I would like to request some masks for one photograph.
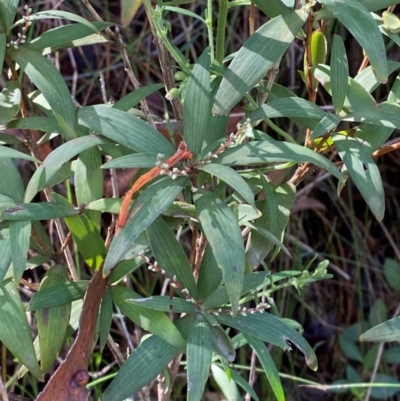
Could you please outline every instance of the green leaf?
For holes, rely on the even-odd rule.
[[[67,330],[71,311],[71,304],[66,304],[55,307],[37,310],[37,319],[40,350],[41,370],[45,372],[50,369],[57,357],[62,347],[67,334]],[[68,280],[66,266],[62,265],[56,265],[47,271],[41,283],[39,293],[43,289],[50,288],[58,284],[62,284]]]
[[[188,182],[188,177],[179,177],[175,180],[171,180],[168,176],[159,180],[147,187],[134,203],[130,213],[131,217],[127,222],[125,226],[112,240],[104,265],[104,274],[108,274],[113,267],[121,260],[139,234],[145,230],[173,201],[182,190]]]
[[[138,298],[128,299],[127,301],[134,304],[142,307],[164,312],[175,313],[197,313],[197,307],[192,303],[185,299],[167,296],[152,296],[147,298]]]
[[[9,271],[11,260],[11,254],[10,237],[8,228],[4,228],[3,223],[0,226],[0,284],[6,277],[10,276],[6,273]]]
[[[222,272],[219,268],[212,251],[211,247],[207,245],[205,250],[200,268],[200,272],[198,278],[197,284],[199,295],[199,300],[203,301],[218,288],[222,280]]]
[[[0,33],[0,71],[4,70],[3,69],[4,59],[5,58],[6,46],[7,38],[5,33]],[[1,21],[0,19],[0,23],[1,25]],[[0,15],[1,17],[1,12]]]
[[[32,21],[44,19],[64,19],[76,22],[86,26],[94,31],[94,32],[99,33],[100,31],[96,26],[86,19],[76,14],[71,13],[66,11],[56,10],[46,10],[48,11],[43,11],[33,14],[29,15],[29,20]],[[21,19],[14,23],[13,27],[26,23],[24,19]]]
[[[231,370],[232,381],[236,382],[245,392],[250,394],[250,395],[254,400],[259,401],[259,398],[254,390],[250,385],[237,371],[233,370]]]
[[[159,337],[153,335],[145,340],[131,353],[129,357],[120,369],[117,375],[102,395],[102,401],[121,401],[126,399],[156,378],[157,376],[180,351],[169,344]]]
[[[349,73],[348,62],[345,47],[342,38],[338,35],[334,35],[330,61],[331,63],[331,83],[332,97],[334,108],[336,113],[338,113],[342,110],[346,97],[348,85],[348,79]]]
[[[139,102],[151,94],[155,92],[164,87],[163,82],[158,84],[153,84],[138,88],[122,98],[113,105],[113,108],[123,111],[127,111],[132,108],[136,106]]]
[[[271,0],[267,2],[266,2],[262,0],[252,0],[253,3],[257,5],[257,7],[261,9],[265,14],[271,18],[273,18],[277,16],[286,14],[290,13],[290,9],[281,1],[283,0]]]
[[[204,233],[212,249],[214,257],[219,267],[223,273],[223,278],[229,297],[233,314],[236,314],[243,283],[243,277],[245,269],[245,254],[243,244],[243,240],[239,224],[231,209],[211,192],[204,190],[200,190],[194,194],[194,201]]]
[[[18,151],[9,147],[4,146],[0,146],[0,158],[15,158],[27,160],[36,162],[40,162],[36,158]]]
[[[19,2],[19,0],[2,0],[0,3],[0,26],[1,30],[6,32],[7,33],[10,29],[15,17],[18,8]]]
[[[52,286],[48,288],[43,289],[35,294],[30,301],[28,306],[28,310],[31,311],[47,308],[50,308],[62,305],[69,304],[72,302],[83,298],[85,294],[86,289],[90,281],[82,281],[66,282]]]
[[[61,133],[68,140],[76,137],[76,116],[75,107],[72,101],[71,95],[65,81],[55,66],[46,58],[36,51],[22,47],[17,50],[10,50],[10,54],[25,72],[42,93],[45,98],[50,105],[53,113],[57,120],[61,129]]]
[[[28,250],[29,250],[31,234],[31,221],[12,221],[9,226],[10,232],[10,237],[11,257],[13,265],[13,269],[15,282],[19,283],[26,266]]]
[[[153,254],[161,269],[165,270],[171,279],[176,275],[176,281],[183,285],[183,287],[187,289],[192,297],[196,299],[198,295],[196,283],[193,277],[192,268],[184,250],[169,227],[160,216],[147,228],[147,235]]]
[[[72,24],[56,27],[58,28],[51,29],[43,33],[25,45],[28,48],[36,51],[44,55],[55,52],[61,49],[82,46],[86,44],[102,43],[108,41],[102,35],[93,33],[93,29],[80,23]],[[91,23],[97,30],[101,30],[114,24],[110,22],[96,21]]]
[[[0,194],[5,195],[15,200],[13,201],[19,202],[23,200],[24,192],[24,187],[21,176],[17,168],[12,160],[8,159],[0,159],[0,169],[1,173],[0,186]]]
[[[383,270],[386,280],[390,287],[399,292],[400,292],[400,265],[395,259],[389,258],[385,258],[384,264],[383,266]]]
[[[351,33],[363,48],[370,61],[376,75],[378,81],[382,83],[386,83],[388,78],[387,60],[385,47],[382,36],[377,25],[367,9],[359,2],[355,0],[319,0],[320,3],[327,7],[335,16]]]
[[[205,25],[206,23],[206,21],[200,16],[199,15],[184,8],[178,7],[168,6],[164,6],[166,7],[162,7],[167,11],[169,11],[179,13],[183,15],[186,15],[190,17],[198,19],[204,23]]]
[[[212,359],[212,339],[210,327],[201,314],[198,314],[189,334],[187,345],[187,401],[201,401],[205,386],[208,378]]]
[[[371,151],[368,145],[361,143],[358,139],[338,134],[332,137],[340,156],[354,182],[373,213],[378,220],[382,220],[385,208],[385,202],[383,185],[379,170],[371,156]]]
[[[71,206],[65,206],[55,202],[40,202],[36,203],[25,203],[17,204],[13,207],[3,210],[2,215],[3,220],[45,220],[61,218],[77,215],[80,213],[79,209]]]
[[[338,126],[341,121],[340,117],[334,114],[328,114],[322,119],[314,129],[312,135],[310,136],[310,140],[313,140],[320,137],[333,130]]]
[[[50,133],[60,133],[61,129],[56,118],[54,117],[25,117],[27,118],[16,119],[12,121],[7,124],[7,128],[13,128],[26,129],[37,130]]]
[[[262,341],[243,331],[242,333],[244,337],[257,355],[260,362],[271,386],[274,393],[278,401],[285,401],[285,396],[277,368],[270,354],[268,349]]]
[[[101,168],[104,169],[121,168],[119,169],[130,168],[151,168],[155,166],[157,161],[157,154],[141,153],[136,153],[117,158],[110,161],[102,165]]]
[[[372,124],[384,127],[393,128],[400,128],[400,116],[393,113],[386,112],[376,109],[374,110],[368,110],[368,113],[362,112],[358,112],[349,114],[342,118],[342,121],[357,122],[362,122],[368,124]],[[397,105],[390,103],[386,103],[386,105],[398,107]]]
[[[371,393],[371,398],[385,400],[387,400],[395,396],[400,390],[400,381],[395,377],[385,374],[377,373],[373,383],[376,384],[381,383],[381,386],[372,388]]]
[[[364,333],[360,337],[360,341],[384,342],[399,341],[400,339],[400,317],[396,317],[391,319],[372,328]]]
[[[290,117],[288,118],[296,117],[307,118],[311,122],[306,126],[309,128],[313,128],[312,123],[316,122],[311,120],[320,120],[327,115],[322,109],[313,103],[301,98],[294,97],[277,98],[271,100],[250,114],[248,117],[251,121],[255,121],[268,118]]]
[[[351,111],[362,112],[368,111],[376,109],[376,103],[374,99],[368,91],[358,82],[354,79],[348,77],[348,84],[346,98],[344,104],[344,108],[351,110]],[[321,65],[310,68],[315,78],[323,85],[327,92],[331,94],[331,74],[329,66]]]
[[[215,364],[211,364],[211,369],[214,379],[224,395],[227,400],[234,401],[241,401],[242,397],[239,392],[236,385],[235,381],[229,378],[227,372],[223,370]]]
[[[120,144],[139,152],[150,153],[162,153],[168,156],[174,153],[175,149],[171,143],[161,134],[144,121],[134,115],[103,105],[99,105],[81,108],[78,112],[78,120],[79,124],[83,125],[107,137]]]
[[[165,313],[144,307],[137,303],[127,302],[129,300],[133,298],[142,298],[140,295],[125,287],[119,286],[112,286],[112,295],[114,303],[118,306],[124,315],[145,330],[155,334],[177,349],[184,350],[186,346],[186,343],[181,334]]]
[[[284,349],[291,349],[288,343],[288,340],[295,345],[304,354],[307,364],[311,369],[316,370],[317,368],[317,361],[316,356],[313,350],[301,334],[300,334],[293,328],[281,319],[276,317],[269,313],[257,313],[244,316],[240,315],[233,317],[221,314],[215,318],[221,323],[237,329],[243,333],[247,333],[261,340],[272,344]]]
[[[225,165],[242,165],[263,164],[267,162],[292,162],[301,163],[310,162],[325,169],[341,181],[343,181],[342,175],[333,163],[325,157],[303,146],[291,143],[272,140],[260,141],[247,143],[228,149],[219,156],[218,162]]]
[[[27,186],[25,196],[25,201],[29,202],[33,199],[37,192],[44,188],[48,180],[57,173],[63,164],[83,151],[92,147],[108,143],[108,140],[94,135],[83,136],[69,141],[58,147],[49,154],[39,168],[35,172]]]
[[[107,287],[104,294],[101,305],[99,320],[100,330],[99,336],[100,340],[100,349],[102,352],[104,348],[107,341],[108,336],[110,332],[112,322],[113,306],[112,298],[111,287]]]
[[[220,164],[213,163],[209,164],[205,164],[198,166],[198,170],[204,171],[220,179],[226,183],[239,193],[249,204],[255,207],[254,198],[253,192],[245,180],[234,170],[226,166]]]
[[[255,32],[244,44],[236,54],[224,76],[215,98],[213,113],[219,115],[224,114],[228,114],[232,108],[243,96],[257,84],[283,55],[303,25],[308,16],[304,11],[300,10],[283,15],[280,15],[266,23]]]
[[[210,50],[207,48],[202,54],[195,65],[192,72],[187,86],[183,110],[183,119],[184,137],[189,149],[192,151],[195,157],[201,151],[203,147],[209,145],[205,141],[207,132],[204,127],[211,115],[210,71]]]
[[[25,365],[38,380],[42,380],[42,375],[36,357],[30,330],[30,326],[27,320],[23,306],[17,289],[12,281],[8,281],[0,284],[0,309],[1,313],[0,336],[0,340],[8,349],[11,353],[17,357],[20,362]]]
[[[227,334],[222,328],[221,326],[217,325],[210,325],[211,329],[213,348],[216,353],[225,359],[230,362],[235,361],[236,353],[231,340]],[[206,317],[207,319],[207,314]]]
[[[9,81],[0,93],[0,127],[2,126],[4,127],[18,112],[20,107],[21,95],[21,91],[19,87],[19,83],[15,81]]]

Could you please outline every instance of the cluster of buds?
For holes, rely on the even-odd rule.
[[[187,172],[183,169],[184,170],[179,170],[181,169],[174,167],[171,171],[169,166],[168,163],[163,162],[165,155],[160,153],[161,154],[157,154],[157,161],[155,164],[156,167],[160,167],[161,171],[160,170],[160,175],[166,175],[170,176],[173,180],[177,178],[179,176],[187,176]]]
[[[20,44],[24,44],[26,41],[26,33],[28,28],[32,23],[29,18],[29,16],[32,12],[32,8],[29,8],[26,4],[24,8],[26,15],[23,16],[24,24],[22,28],[22,33],[18,33],[18,37],[15,41],[11,41],[7,43],[7,47],[13,47],[17,50]]]
[[[247,316],[247,314],[264,313],[265,309],[267,309],[271,307],[271,305],[267,303],[261,302],[254,308],[248,308],[239,306],[237,310],[238,314],[242,315],[243,316]],[[222,315],[229,315],[233,316],[233,314],[232,310],[226,308],[226,309],[219,308],[218,310],[211,310],[210,312],[217,316]]]
[[[176,275],[172,277],[168,275],[168,274],[164,269],[160,268],[157,261],[152,262],[144,253],[143,251],[138,254],[144,260],[148,266],[148,270],[153,272],[162,274],[165,278],[165,282],[170,284],[171,287],[179,289],[185,296],[187,301],[197,305],[197,301],[191,296],[188,289],[183,287],[177,280]]]

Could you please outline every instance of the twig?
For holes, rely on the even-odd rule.
[[[1,373],[0,376],[0,400],[3,401],[9,401],[8,395],[5,387],[3,382],[1,378]],[[1,372],[1,368],[0,370]]]
[[[249,376],[249,380],[248,382],[250,387],[252,388],[254,384],[256,372],[256,354],[254,350],[252,352],[251,358],[250,371]],[[250,401],[251,399],[251,395],[248,393],[246,393],[245,397],[245,401]]]

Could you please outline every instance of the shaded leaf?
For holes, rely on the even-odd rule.
[[[112,295],[114,303],[118,306],[124,315],[145,330],[157,335],[174,347],[181,350],[185,349],[186,343],[181,334],[165,313],[144,307],[137,303],[127,302],[129,300],[133,298],[143,299],[140,295],[125,287],[117,286],[112,286]]]
[[[0,158],[15,158],[27,160],[31,161],[40,162],[36,158],[18,151],[12,148],[4,146],[0,146]]]
[[[298,347],[305,357],[307,365],[313,370],[317,370],[317,361],[316,356],[313,350],[304,338],[297,331],[280,319],[268,313],[247,314],[246,316],[238,315],[234,317],[223,315],[216,317],[219,322],[249,334],[261,340],[272,344],[284,349],[291,349],[287,342],[289,341]]]
[[[0,3],[0,26],[4,29],[1,29],[7,33],[11,26],[15,18],[15,17],[19,3],[19,0],[2,0]]]
[[[197,287],[193,275],[192,268],[184,250],[169,227],[160,216],[147,228],[147,235],[154,257],[161,269],[166,271],[170,278],[176,277],[176,281],[189,291],[189,293],[193,298],[197,299]]]
[[[157,154],[141,153],[136,153],[117,158],[110,161],[106,163],[101,166],[102,169],[121,168],[121,169],[126,168],[151,168],[155,166],[157,161]]]
[[[225,359],[230,362],[235,361],[236,353],[231,340],[227,334],[222,328],[221,326],[217,325],[213,325],[209,327],[211,327],[212,341],[214,351],[219,355]]]
[[[142,342],[130,355],[119,371],[117,375],[102,395],[102,401],[122,401],[136,392],[156,378],[157,376],[180,351],[159,337],[153,335]]]
[[[36,357],[30,330],[30,326],[27,320],[23,306],[21,302],[19,294],[13,282],[8,281],[0,284],[0,307],[1,313],[0,336],[0,340],[8,349],[11,353],[17,357],[19,361],[27,367],[37,380],[42,380],[42,375]]]
[[[332,137],[341,158],[354,182],[373,213],[379,221],[384,217],[385,204],[383,184],[379,170],[371,156],[371,151],[368,145],[362,143],[357,139],[342,135],[336,135]]]
[[[124,228],[113,238],[105,261],[104,270],[104,274],[108,274],[113,267],[121,260],[139,234],[145,230],[174,200],[188,182],[188,177],[179,177],[175,180],[171,180],[168,176],[157,181],[149,186],[145,190],[134,203],[130,214],[131,218],[127,222]]]
[[[160,84],[155,84],[147,85],[143,87],[136,89],[118,101],[113,105],[113,108],[124,111],[128,111],[130,109],[134,107],[142,100],[151,94],[165,87],[163,83],[158,83]]]
[[[229,295],[233,314],[236,314],[243,283],[243,277],[245,269],[245,256],[241,231],[238,222],[233,213],[226,204],[209,191],[204,190],[200,190],[194,194],[194,201],[204,233],[212,249],[214,257],[220,269],[222,269],[224,282]]]
[[[212,359],[212,339],[210,327],[201,314],[198,314],[189,334],[187,345],[187,401],[201,401],[206,383],[208,378]]]
[[[367,331],[360,336],[360,341],[384,342],[399,341],[400,339],[400,317],[395,317],[372,328]]]
[[[4,126],[18,113],[20,105],[21,97],[21,91],[19,87],[19,83],[15,81],[9,81],[0,93],[0,126]]]
[[[13,266],[13,270],[15,282],[19,283],[26,266],[28,252],[30,244],[31,230],[31,221],[12,221],[9,226],[10,232],[10,240],[11,258]]]
[[[10,267],[11,261],[11,253],[10,236],[9,229],[4,227],[3,225],[0,225],[0,282],[2,282],[5,278],[9,276],[8,272]]]
[[[277,16],[258,29],[244,44],[236,54],[224,76],[215,98],[213,109],[213,113],[219,115],[224,114],[228,114],[232,108],[245,94],[257,84],[283,55],[305,22],[307,15],[304,11],[301,10]]]
[[[142,307],[164,312],[179,313],[197,313],[197,307],[193,303],[189,302],[188,303],[189,299],[185,299],[167,296],[153,296],[145,298],[136,298],[128,299],[127,301]]]
[[[129,24],[132,20],[136,14],[142,4],[143,0],[121,0],[121,22],[123,26],[125,26]]]
[[[56,118],[54,117],[25,117],[27,118],[16,119],[11,121],[7,124],[7,128],[11,128],[28,129],[37,130],[50,133],[61,133],[61,129]]]
[[[38,333],[39,337],[41,368],[44,373],[50,369],[57,357],[61,349],[65,339],[69,322],[71,308],[71,304],[64,304],[64,305],[48,308],[38,310],[37,315]],[[39,293],[43,289],[50,288],[55,285],[62,284],[68,280],[66,268],[64,265],[56,265],[47,271],[41,283]]]

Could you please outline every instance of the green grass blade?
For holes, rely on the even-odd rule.
[[[201,314],[198,314],[189,334],[187,345],[187,401],[201,401],[206,383],[208,378],[212,359],[212,339],[210,327]]]
[[[218,115],[227,114],[237,102],[241,100],[245,94],[257,84],[283,55],[305,22],[307,14],[301,10],[283,15],[277,16],[262,26],[246,41],[242,47],[236,54],[224,76],[215,98],[213,109],[213,113]]]
[[[194,199],[203,231],[212,249],[214,257],[220,269],[222,269],[224,282],[229,296],[233,313],[236,314],[243,283],[243,277],[245,269],[245,255],[242,236],[239,224],[234,214],[228,206],[211,192],[204,190],[200,190],[194,194]]]

